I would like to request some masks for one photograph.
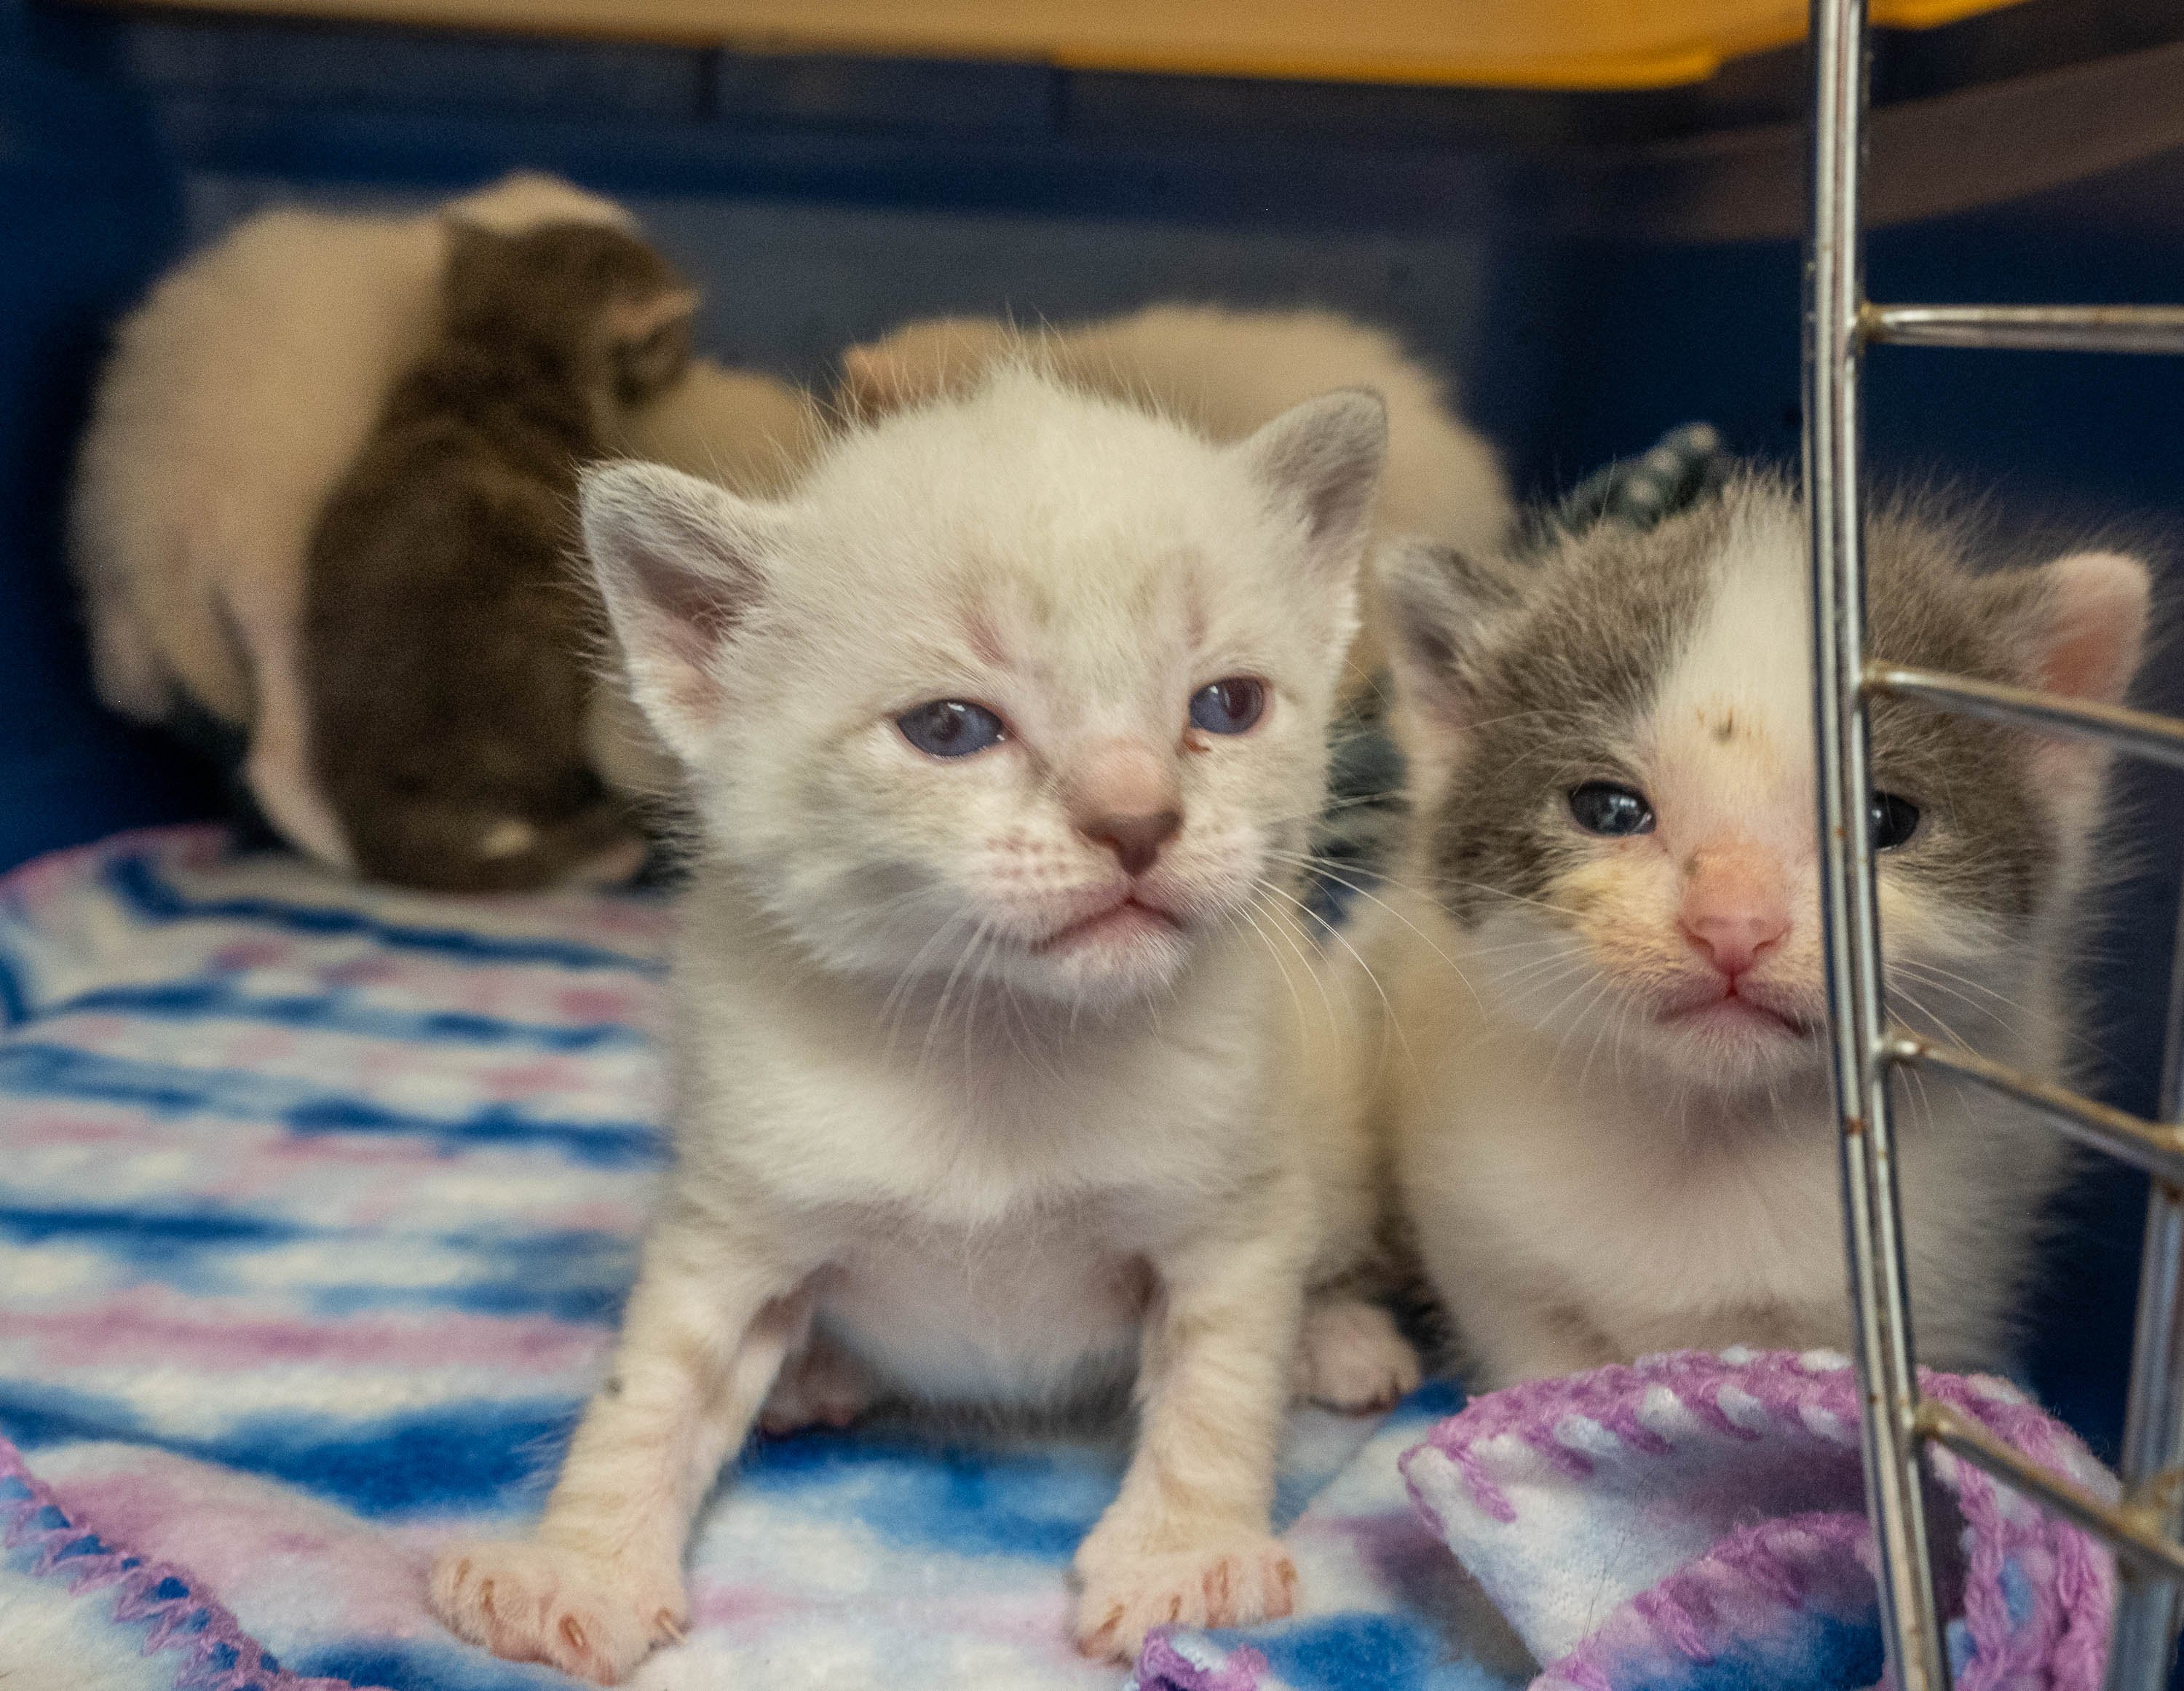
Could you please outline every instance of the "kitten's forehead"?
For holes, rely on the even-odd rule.
[[[1140,670],[1179,649],[1224,638],[1295,637],[1295,570],[1271,569],[1264,551],[1279,531],[1268,498],[1234,454],[1170,422],[1020,371],[1007,371],[973,394],[887,419],[840,442],[801,494],[802,614],[865,631],[874,620],[923,645],[967,649],[984,662]]]
[[[1705,569],[1705,593],[1697,618],[1671,659],[1635,749],[1664,815],[1691,843],[1738,836],[1762,840],[1789,858],[1810,852],[1814,754],[1810,668],[1810,607],[1802,530],[1795,512],[1769,502],[1733,509]]]
[[[1543,561],[1527,595],[1527,611],[1504,631],[1488,676],[1498,704],[1521,710],[1563,706],[1566,719],[1581,710],[1595,733],[1629,744],[1639,735],[1657,744],[1700,731],[1718,745],[1769,744],[1780,756],[1811,755],[1811,604],[1803,509],[1783,484],[1756,476],[1731,485],[1719,498],[1639,535],[1606,525]],[[2025,659],[2014,613],[2036,591],[2026,576],[1975,576],[1951,526],[1896,506],[1875,515],[1867,537],[1869,652],[1878,659],[2006,681],[2024,679]],[[1877,742],[1918,738],[1911,717],[1889,711],[1890,723]]]
[[[944,657],[961,653],[982,668],[1020,685],[1050,729],[1100,734],[1163,731],[1175,690],[1228,629],[1203,572],[1203,559],[1184,549],[1117,563],[1090,592],[1087,583],[998,559],[959,568],[947,596],[949,612],[939,633]]]

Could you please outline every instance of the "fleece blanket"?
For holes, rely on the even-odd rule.
[[[602,1369],[655,1178],[666,900],[633,893],[459,901],[354,887],[280,854],[233,854],[219,830],[181,829],[126,837],[34,863],[0,882],[0,1680],[9,1691],[346,1683],[405,1691],[506,1691],[575,1683],[544,1669],[504,1664],[447,1636],[421,1599],[431,1549],[450,1533],[519,1530],[535,1512],[569,1427]],[[643,1670],[644,1687],[1114,1688],[1123,1672],[1082,1661],[1067,1647],[1067,1557],[1114,1492],[1124,1454],[1115,1437],[948,1436],[888,1425],[756,1443],[702,1520],[693,1553],[691,1640]],[[1288,1439],[1281,1509],[1293,1517],[1371,1429],[1334,1416],[1301,1414]]]
[[[352,887],[281,854],[236,854],[218,829],[131,836],[38,862],[0,881],[0,1672],[8,1691],[504,1691],[572,1684],[549,1669],[502,1663],[447,1636],[423,1605],[424,1570],[445,1535],[521,1530],[604,1361],[657,1174],[664,899],[635,893],[456,901]],[[1864,1684],[1880,1653],[1858,1550],[1853,1411],[1840,1359],[1680,1358],[1462,1404],[1452,1388],[1431,1385],[1376,1426],[1303,1411],[1290,1425],[1278,1510],[1301,1569],[1300,1615],[1246,1635],[1156,1637],[1135,1675],[1145,1691],[1503,1691],[1548,1668],[1554,1687]],[[1067,1557],[1113,1493],[1124,1457],[1118,1436],[956,1432],[889,1424],[755,1443],[701,1518],[692,1554],[692,1635],[639,1671],[639,1687],[1112,1688],[1125,1677],[1067,1649]],[[1980,1479],[1943,1468],[1964,1524],[1957,1656],[1991,1683],[2092,1691],[2111,1575],[2098,1554]],[[1943,1383],[2004,1436],[2095,1483],[2099,1472],[2067,1434],[2003,1387]],[[1704,1583],[1724,1570],[1756,1580],[1741,1607]]]

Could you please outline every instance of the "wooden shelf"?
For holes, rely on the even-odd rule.
[[[152,0],[156,9],[723,46],[738,50],[1028,61],[1072,69],[1322,81],[1580,90],[1663,87],[1705,81],[1729,58],[1787,45],[1802,37],[1808,12],[1803,0],[1226,0],[1212,4],[1178,0]],[[1872,0],[1876,26],[1928,29],[2020,2],[2016,0]]]

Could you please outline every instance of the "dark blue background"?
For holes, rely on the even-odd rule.
[[[1189,101],[1144,97],[1153,79],[1072,77],[1034,68],[752,59],[692,51],[125,19],[0,1],[0,866],[124,826],[213,813],[219,801],[207,770],[97,707],[59,556],[59,515],[67,467],[104,330],[175,255],[276,197],[356,204],[418,202],[521,164],[556,170],[628,201],[709,291],[703,333],[712,353],[799,378],[819,377],[839,346],[916,314],[969,310],[1067,318],[1166,298],[1328,303],[1390,324],[1451,373],[1529,492],[1549,492],[1694,417],[1718,423],[1739,450],[1791,456],[1797,448],[1798,253],[1789,241],[1697,245],[1562,236],[1496,186],[1502,167],[1475,126],[1441,130],[1418,97],[1351,92],[1310,120],[1251,132],[1193,120]],[[1871,366],[1869,436],[1880,467],[1964,475],[2032,509],[2131,521],[2164,555],[2184,513],[2184,365],[2164,360],[1883,351]],[[2184,154],[2034,200],[1877,234],[1871,284],[1878,298],[2133,300],[2184,295]],[[2115,1445],[2143,1183],[2109,1170],[2083,1182],[2041,1296],[2035,1383],[2109,1455]],[[2111,1098],[2151,1108],[2184,809],[2172,784],[2132,770],[2133,865],[2092,943],[2100,1075]],[[2184,709],[2178,665],[2159,659],[2146,700]]]

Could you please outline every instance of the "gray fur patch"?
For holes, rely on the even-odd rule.
[[[2058,820],[2033,790],[2031,760],[2036,737],[2029,732],[1885,698],[1869,711],[1875,789],[1898,793],[1921,805],[1924,819],[1914,841],[1890,860],[1893,872],[1925,886],[1950,904],[2022,926],[2037,914],[2054,880],[2061,848]],[[2044,599],[2042,583],[2029,570],[1976,573],[1970,554],[1976,538],[1936,511],[1902,500],[1882,506],[1869,520],[1869,655],[1880,660],[2019,685],[2033,681],[2031,640]]]
[[[1646,715],[1679,650],[1691,637],[1705,601],[1710,565],[1728,533],[1728,505],[1710,502],[1644,531],[1605,524],[1578,534],[1531,565],[1522,609],[1496,620],[1486,642],[1465,658],[1466,750],[1436,817],[1429,859],[1435,894],[1459,921],[1474,924],[1502,899],[1535,900],[1550,887],[1573,843],[1561,817],[1568,787],[1618,761],[1616,749]]]
[[[1543,899],[1580,848],[1564,813],[1568,787],[1613,769],[1706,611],[1712,569],[1741,514],[1767,505],[1793,507],[1796,495],[1778,478],[1748,471],[1734,476],[1719,492],[1644,531],[1608,523],[1562,537],[1515,568],[1524,604],[1479,626],[1472,643],[1449,658],[1465,699],[1468,732],[1446,799],[1430,822],[1429,866],[1435,895],[1458,921],[1474,926],[1502,901]],[[1871,712],[1875,786],[1918,804],[1924,817],[1919,834],[1889,865],[1949,903],[2020,928],[2036,916],[2055,882],[2061,847],[2057,821],[2031,788],[2030,733],[1884,699]],[[2038,577],[2021,570],[1982,573],[1973,563],[1976,531],[1940,507],[1899,499],[1877,509],[1868,532],[1869,653],[1880,659],[2005,681],[2026,681],[2042,591]]]

